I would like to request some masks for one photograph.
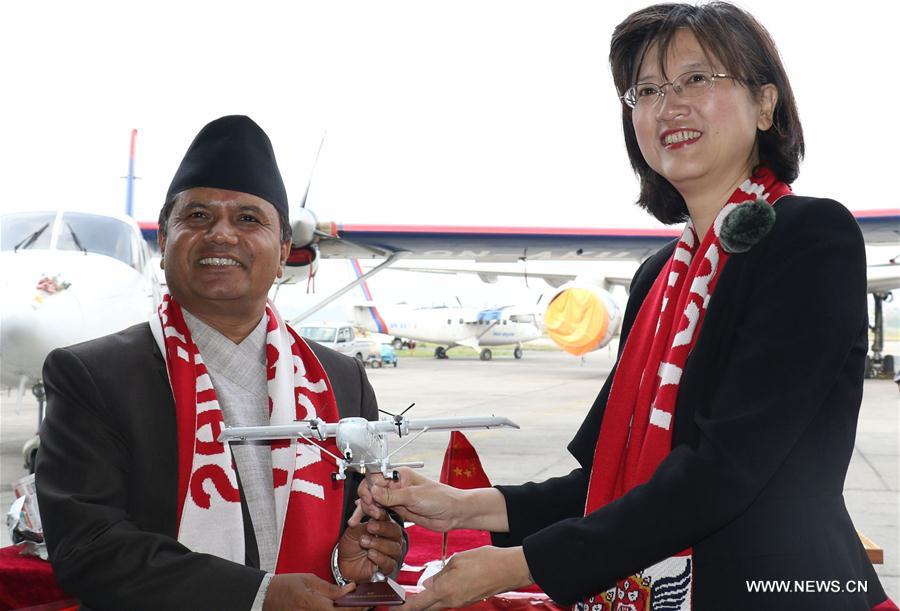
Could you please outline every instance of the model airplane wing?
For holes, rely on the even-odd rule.
[[[338,423],[326,423],[320,420],[313,420],[309,421],[296,421],[290,424],[240,427],[225,427],[221,432],[218,439],[222,443],[231,441],[292,439],[302,438],[323,440],[337,435]]]
[[[379,434],[392,433],[402,436],[415,431],[445,431],[471,429],[520,428],[517,424],[505,417],[489,416],[476,417],[435,418],[413,419],[402,418],[390,420],[370,421],[368,425],[372,431]],[[281,425],[238,427],[225,427],[219,435],[219,441],[287,439],[305,438],[322,440],[337,436],[341,423],[326,423],[320,420],[310,420]]]

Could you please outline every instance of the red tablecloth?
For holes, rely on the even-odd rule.
[[[11,546],[0,549],[0,610],[23,609],[39,606],[40,611],[53,611],[71,607],[75,603],[70,596],[60,589],[54,577],[49,562],[33,556],[20,556],[21,546]]]

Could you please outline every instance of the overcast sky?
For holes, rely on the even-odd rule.
[[[130,129],[138,128],[136,218],[155,219],[168,184],[190,140],[204,123],[223,114],[248,113],[271,135],[291,197],[301,198],[322,132],[328,131],[308,202],[320,219],[344,222],[589,226],[653,226],[654,221],[631,205],[637,189],[622,146],[618,103],[605,58],[613,26],[645,2],[418,1],[412,2],[240,2],[4,2],[0,46],[4,59],[2,176],[4,195],[0,209],[70,206],[81,209],[123,210]],[[806,132],[808,155],[795,191],[837,198],[853,210],[898,206],[890,180],[897,174],[898,106],[896,24],[900,22],[900,2],[816,2],[748,0],[742,3],[768,27],[779,45],[794,86]]]
[[[622,144],[618,101],[606,61],[610,35],[617,22],[647,2],[468,1],[418,2],[237,2],[7,2],[0,10],[4,120],[0,160],[1,210],[67,207],[86,210],[123,211],[130,131],[137,127],[135,217],[155,220],[169,182],[189,142],[204,123],[226,113],[252,116],[271,135],[291,199],[300,201],[321,136],[328,131],[307,202],[321,220],[358,223],[626,227],[653,227],[657,223],[632,205],[638,189]],[[900,87],[895,72],[900,3],[894,1],[818,2],[747,0],[740,4],[755,14],[774,35],[792,81],[806,133],[808,154],[794,191],[836,198],[853,210],[898,207],[893,181],[898,171]],[[419,296],[421,301],[452,299],[455,293],[476,293],[485,303],[510,297],[508,287],[497,298],[475,279],[458,279],[452,287],[435,279],[446,290]],[[373,289],[392,300],[404,298],[409,279],[393,271],[373,281]]]

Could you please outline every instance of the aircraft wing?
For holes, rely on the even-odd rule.
[[[642,260],[681,234],[676,228],[636,229],[521,227],[381,225],[343,224],[330,223],[327,232],[317,231],[322,256],[327,258],[384,256],[402,251],[407,259],[461,259],[481,261],[516,261],[523,258],[533,260]],[[883,209],[854,212],[867,244],[896,244],[900,239],[900,209]]]
[[[900,209],[884,209],[880,210],[853,211],[853,213],[861,229],[867,245],[884,245],[900,243]]]
[[[516,261],[522,258],[540,260],[642,260],[678,236],[679,231],[671,229],[624,229],[428,226],[356,225],[334,225],[331,231],[317,234],[322,257],[329,258],[384,256],[401,251],[406,259],[460,259],[484,261]]]
[[[449,267],[392,265],[389,270],[396,271],[419,272],[441,274],[473,274],[478,276],[481,281],[490,284],[496,283],[499,277],[508,277],[544,280],[549,285],[555,289],[565,284],[576,280],[579,275],[554,272],[532,271],[492,268],[479,265],[471,268],[461,267]],[[621,286],[628,290],[630,290],[631,277],[624,277],[602,276],[608,286]]]
[[[635,229],[595,228],[456,226],[338,224],[330,222],[321,222],[316,225],[313,239],[319,246],[322,258],[382,258],[401,252],[408,259],[460,259],[484,261],[516,261],[523,258],[537,260],[642,260],[681,234],[677,228]],[[900,239],[900,209],[854,211],[867,244],[896,244]],[[155,248],[157,224],[151,221],[139,223],[146,240]]]

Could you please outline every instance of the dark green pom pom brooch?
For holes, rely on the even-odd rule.
[[[753,201],[749,201],[735,207],[723,220],[719,235],[719,240],[722,247],[726,252],[733,254],[746,252],[769,232],[774,224],[776,215],[772,206],[762,199],[757,199]]]

